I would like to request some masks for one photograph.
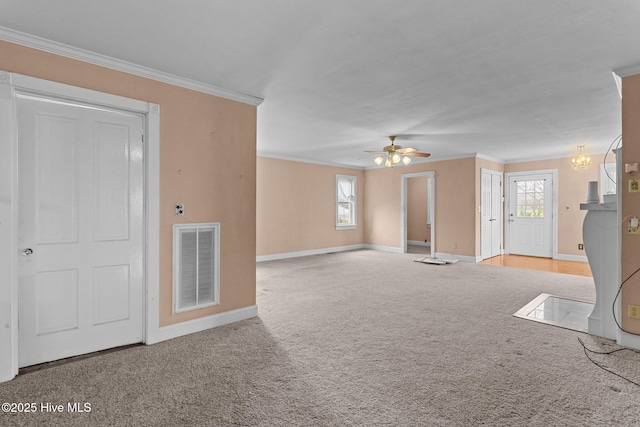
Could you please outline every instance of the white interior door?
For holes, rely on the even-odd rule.
[[[144,241],[143,118],[137,115],[18,95],[19,151],[19,219],[18,244],[23,253],[18,265],[19,309],[19,367],[142,341],[143,325]]]
[[[509,252],[513,254],[553,258],[553,174],[549,173],[542,174],[522,175],[512,177],[509,183],[509,212],[508,216],[509,238]]]
[[[502,244],[502,173],[485,169],[482,169],[481,174],[481,255],[482,259],[490,258],[501,254]]]
[[[503,203],[502,180],[502,173],[492,174],[492,191],[491,195],[492,217],[491,237],[491,257],[496,256],[501,254],[502,250],[502,226]]]

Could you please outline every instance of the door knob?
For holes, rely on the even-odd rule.
[[[28,256],[32,254],[33,254],[33,250],[31,248],[27,248],[23,250],[22,253],[23,256]]]

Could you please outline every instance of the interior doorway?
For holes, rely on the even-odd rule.
[[[419,173],[403,174],[401,184],[401,248],[403,253],[410,252],[414,253],[429,254],[435,258],[435,197],[434,193],[435,185],[435,172],[417,172]]]

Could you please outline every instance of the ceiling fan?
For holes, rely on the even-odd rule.
[[[420,157],[429,157],[431,153],[425,153],[419,152],[416,148],[410,147],[404,148],[394,143],[396,135],[389,136],[391,144],[384,147],[382,151],[377,150],[371,151],[366,150],[365,152],[380,154],[374,159],[374,163],[378,166],[384,163],[384,166],[391,167],[401,162],[405,165],[408,165],[411,161],[411,156]]]

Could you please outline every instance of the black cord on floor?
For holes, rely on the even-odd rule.
[[[636,336],[640,335],[639,333],[635,333],[624,330],[616,317],[616,302],[621,293],[622,289],[626,282],[632,278],[636,273],[640,272],[640,268],[638,268],[629,276],[621,283],[612,304],[613,319],[617,326],[621,331],[631,335],[636,335]]]
[[[640,387],[640,383],[634,381],[605,367],[601,364],[597,362],[590,357],[589,352],[596,354],[609,355],[619,351],[623,351],[625,350],[632,351],[638,354],[638,351],[633,350],[625,348],[618,349],[607,352],[598,352],[587,348],[583,341],[578,337],[577,339],[582,346],[586,356],[592,363],[605,371],[617,376],[639,387]]]

